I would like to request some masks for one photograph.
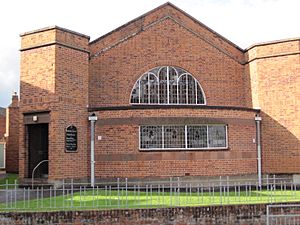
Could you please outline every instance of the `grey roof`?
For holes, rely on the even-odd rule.
[[[4,116],[5,118],[6,114],[6,108],[4,108],[0,107],[0,116]]]

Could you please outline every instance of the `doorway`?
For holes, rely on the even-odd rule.
[[[31,125],[27,125],[28,141],[28,177],[32,179],[32,173],[34,169],[38,164],[44,160],[48,160],[48,124],[33,124]],[[34,178],[47,178],[48,176],[48,162],[44,162],[41,164],[35,169]]]

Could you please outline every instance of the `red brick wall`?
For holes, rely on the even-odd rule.
[[[300,56],[299,52],[300,40],[295,39],[279,42],[257,45],[248,50],[248,55],[250,75],[252,82],[252,89],[253,103],[254,107],[260,107],[262,111],[262,141],[263,163],[263,169],[264,173],[299,173],[300,167],[300,110],[299,108],[300,104]]]
[[[234,59],[242,62],[244,61],[244,57],[243,53],[240,48],[233,44],[229,41],[223,38],[214,31],[204,25],[205,24],[200,23],[186,13],[170,4],[167,4],[162,7],[159,7],[136,19],[130,23],[115,30],[111,33],[93,41],[90,48],[92,55],[95,54],[109,46],[113,46],[120,42],[120,41],[125,39],[136,34],[139,34],[150,27],[154,26],[159,23],[166,20],[171,20],[180,25],[183,29],[188,30],[200,39],[201,39],[207,43],[212,47],[217,49],[227,54]],[[163,30],[162,35],[166,31],[168,30]]]
[[[4,135],[6,131],[6,116],[4,115],[0,115],[0,140],[3,139],[4,139]]]
[[[19,106],[18,97],[19,96],[15,95],[12,98],[12,102],[10,106],[8,108],[8,134],[6,146],[6,171],[9,172],[14,173],[18,173],[19,171],[18,164],[19,166]]]

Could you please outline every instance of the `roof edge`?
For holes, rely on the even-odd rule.
[[[169,2],[167,2],[163,4],[143,14],[137,17],[122,25],[101,36],[90,42],[90,44],[93,44],[98,41],[108,36],[113,33],[118,31],[132,23],[133,23],[157,10],[167,5],[173,5]]]
[[[37,33],[46,31],[56,29],[66,32],[80,36],[85,38],[90,39],[90,36],[74,31],[64,28],[54,25],[55,26],[50,26],[39,29],[34,30],[27,32],[21,33],[20,36],[21,37],[28,35],[34,34]]]
[[[275,44],[287,42],[296,41],[300,41],[300,37],[296,37],[294,38],[290,38],[275,40],[271,41],[263,42],[256,43],[250,46],[244,50],[246,52],[250,50],[255,47],[260,46],[270,45]]]
[[[172,7],[176,10],[182,13],[189,18],[195,22],[202,26],[209,31],[214,34],[218,36],[232,46],[241,51],[244,52],[245,50],[240,47],[229,40],[223,36],[207,26],[189,14],[183,10],[179,8],[170,2],[167,2],[151,10],[132,20],[126,23],[107,33],[101,36],[90,42],[90,44],[93,44],[98,41],[104,38],[117,31],[118,31],[132,23],[133,23],[154,12],[168,5]]]

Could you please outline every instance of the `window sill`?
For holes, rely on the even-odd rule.
[[[217,148],[201,149],[139,149],[139,152],[203,152],[220,151],[229,151],[230,149],[229,147],[226,147],[222,148]]]

